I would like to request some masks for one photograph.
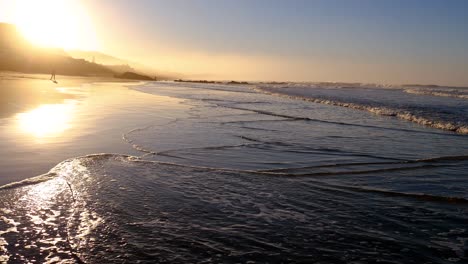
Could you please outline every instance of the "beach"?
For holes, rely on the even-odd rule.
[[[56,86],[43,75],[21,77],[2,74],[2,100],[0,146],[2,152],[0,182],[0,261],[35,261],[40,262],[67,261],[71,263],[137,262],[206,263],[219,262],[298,263],[462,263],[467,260],[468,180],[467,136],[456,129],[447,129],[369,110],[378,106],[438,122],[448,122],[464,127],[466,99],[461,88],[448,96],[438,96],[434,90],[407,91],[400,87],[299,84],[236,84],[168,82],[118,82],[93,78],[59,78]],[[443,114],[436,116],[430,113],[440,112],[437,107],[443,107]],[[29,96],[21,96],[23,89]]]
[[[1,102],[0,121],[2,132],[0,136],[0,145],[4,153],[0,162],[0,185],[2,185],[46,173],[54,166],[65,159],[92,153],[111,152],[131,154],[137,154],[131,146],[122,140],[122,133],[141,123],[147,118],[145,111],[128,111],[132,108],[140,109],[147,99],[154,103],[154,97],[134,92],[125,87],[138,83],[103,77],[87,77],[57,76],[58,85],[49,81],[49,75],[35,75],[16,73],[3,73],[0,78],[1,86]],[[160,108],[166,103],[159,104]]]

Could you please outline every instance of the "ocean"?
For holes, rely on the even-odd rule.
[[[468,88],[415,85],[404,86],[346,83],[258,83],[247,85],[159,82],[129,84],[95,83],[54,89],[61,95],[45,105],[57,105],[50,111],[71,112],[59,124],[42,122],[31,127],[24,116],[45,106],[38,103],[0,119],[2,152],[2,186],[0,190],[0,263],[293,263],[468,263]],[[21,172],[22,178],[15,177],[15,171]]]

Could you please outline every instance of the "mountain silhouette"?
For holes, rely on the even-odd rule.
[[[49,74],[54,71],[58,74],[67,75],[81,75],[85,76],[94,75],[112,75],[116,73],[105,66],[87,61],[83,59],[75,59],[71,57],[61,49],[53,49],[36,47],[23,38],[14,25],[4,23],[0,23],[0,71],[14,71],[28,73],[40,73]]]

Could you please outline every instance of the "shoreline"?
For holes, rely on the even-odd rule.
[[[58,85],[49,80],[50,75],[38,74],[27,74],[7,72],[0,72],[0,131],[0,147],[5,155],[0,162],[0,186],[46,173],[54,166],[66,159],[92,153],[113,152],[134,155],[139,154],[129,144],[121,139],[123,133],[146,122],[139,113],[147,114],[147,111],[127,111],[126,107],[137,109],[140,104],[147,105],[148,109],[152,109],[152,102],[157,102],[157,98],[131,89],[127,86],[143,84],[133,80],[124,81],[120,79],[96,77],[57,76]]]

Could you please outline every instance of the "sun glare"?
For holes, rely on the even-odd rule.
[[[90,17],[82,4],[79,0],[16,0],[15,2],[13,19],[18,28],[27,39],[35,44],[42,46],[70,49],[97,50],[98,44],[94,28]]]
[[[58,136],[71,127],[70,121],[75,104],[73,103],[66,104],[53,104],[43,105],[29,112],[17,114],[18,123],[21,130],[32,135],[37,138],[42,138]]]

